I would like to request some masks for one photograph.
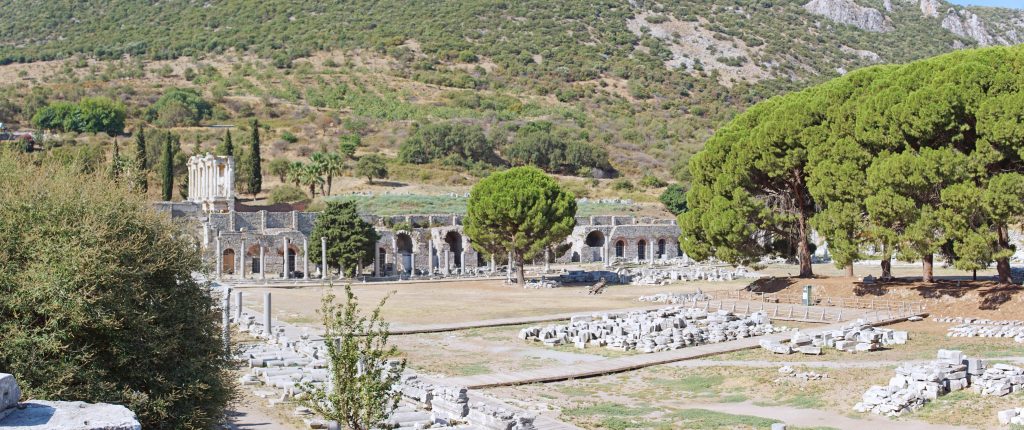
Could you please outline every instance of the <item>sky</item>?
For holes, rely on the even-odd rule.
[[[951,3],[963,5],[993,6],[1002,7],[1006,7],[1024,9],[1024,0],[949,0]]]

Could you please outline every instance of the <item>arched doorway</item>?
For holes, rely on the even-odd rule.
[[[586,246],[590,247],[591,255],[591,261],[597,262],[603,260],[602,255],[603,248],[605,244],[605,237],[602,231],[596,230],[589,233],[586,238],[585,241]]]
[[[659,239],[657,245],[657,252],[655,256],[653,256],[657,259],[658,258],[667,257],[666,252],[666,240],[664,239]]]
[[[414,271],[412,258],[413,250],[413,242],[410,236],[405,233],[400,233],[396,235],[395,243],[396,249],[396,261],[400,262],[402,272],[406,274],[410,274]],[[396,267],[396,271],[400,268]]]
[[[620,240],[616,242],[615,249],[615,256],[618,258],[623,258],[624,256],[625,242],[622,240]]]
[[[234,274],[235,268],[235,250],[228,248],[230,249],[225,249],[222,253],[221,269],[221,273],[226,274]]]
[[[450,251],[452,254],[451,258],[453,268],[461,268],[462,266],[461,256],[463,248],[462,241],[462,237],[457,231],[449,231],[445,237],[445,242],[448,246]]]
[[[386,250],[382,246],[378,251],[378,258],[377,267],[375,267],[375,276],[381,277],[382,276],[386,276],[387,272],[386,268],[387,266],[387,262],[386,258],[387,254]]]
[[[571,256],[571,262],[578,263],[576,262],[580,262],[580,255],[578,252],[574,251],[573,252]]]
[[[647,243],[645,240],[641,240],[637,242],[637,256],[639,260],[646,260],[646,251]]]

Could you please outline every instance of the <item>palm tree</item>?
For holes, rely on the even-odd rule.
[[[300,185],[302,173],[306,166],[300,162],[292,162],[289,166],[286,176],[287,180],[292,183],[297,187]]]
[[[311,160],[321,174],[326,176],[326,192],[322,192],[325,196],[331,194],[333,176],[342,174],[344,166],[344,159],[340,154],[332,152],[317,152],[311,155]]]
[[[319,171],[315,165],[305,165],[300,171],[299,176],[299,180],[302,185],[309,187],[310,194],[313,199],[316,195],[316,186],[323,186],[324,180]]]

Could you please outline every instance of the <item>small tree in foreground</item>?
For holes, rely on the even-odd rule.
[[[299,401],[319,416],[335,421],[350,430],[366,430],[378,427],[397,406],[401,395],[393,386],[398,383],[405,368],[405,360],[389,361],[398,355],[397,347],[388,344],[389,326],[379,315],[388,297],[383,298],[369,316],[363,316],[350,285],[345,285],[345,302],[335,304],[335,296],[331,293],[324,295],[320,312],[323,318],[330,378],[331,382],[325,386],[315,386],[308,382],[303,385],[309,395]]]

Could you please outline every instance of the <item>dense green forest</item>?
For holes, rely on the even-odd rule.
[[[0,63],[9,64],[61,59],[66,69],[96,68],[85,74],[70,70],[50,82],[14,83],[0,89],[0,120],[29,119],[40,99],[76,101],[100,92],[128,105],[130,120],[160,121],[154,103],[162,84],[146,85],[154,77],[183,76],[214,102],[209,121],[286,116],[269,105],[280,103],[302,106],[364,123],[371,136],[363,142],[393,149],[411,132],[410,123],[462,120],[481,126],[500,150],[501,138],[512,144],[520,124],[540,120],[555,123],[562,134],[605,148],[614,169],[631,177],[653,172],[667,179],[687,180],[685,163],[718,126],[760,99],[807,86],[877,62],[904,62],[975,44],[942,29],[937,18],[924,17],[915,5],[899,3],[888,14],[896,30],[886,33],[867,32],[806,13],[802,0],[573,1],[342,1],[312,2],[224,0],[207,2],[122,0],[91,2],[29,0],[0,2]],[[145,70],[145,63],[190,57],[193,65],[183,72]],[[381,59],[379,64],[310,60],[325,51]],[[84,88],[35,89],[50,84],[79,84],[92,81],[101,82]],[[261,103],[241,106],[229,97],[261,97]],[[210,65],[226,58],[232,65],[230,71]],[[427,98],[417,85],[426,85],[436,91]],[[3,119],[5,101],[17,112]],[[84,59],[106,60],[104,65],[86,64]],[[380,130],[406,129],[394,137]],[[304,115],[312,123],[316,114]]]

